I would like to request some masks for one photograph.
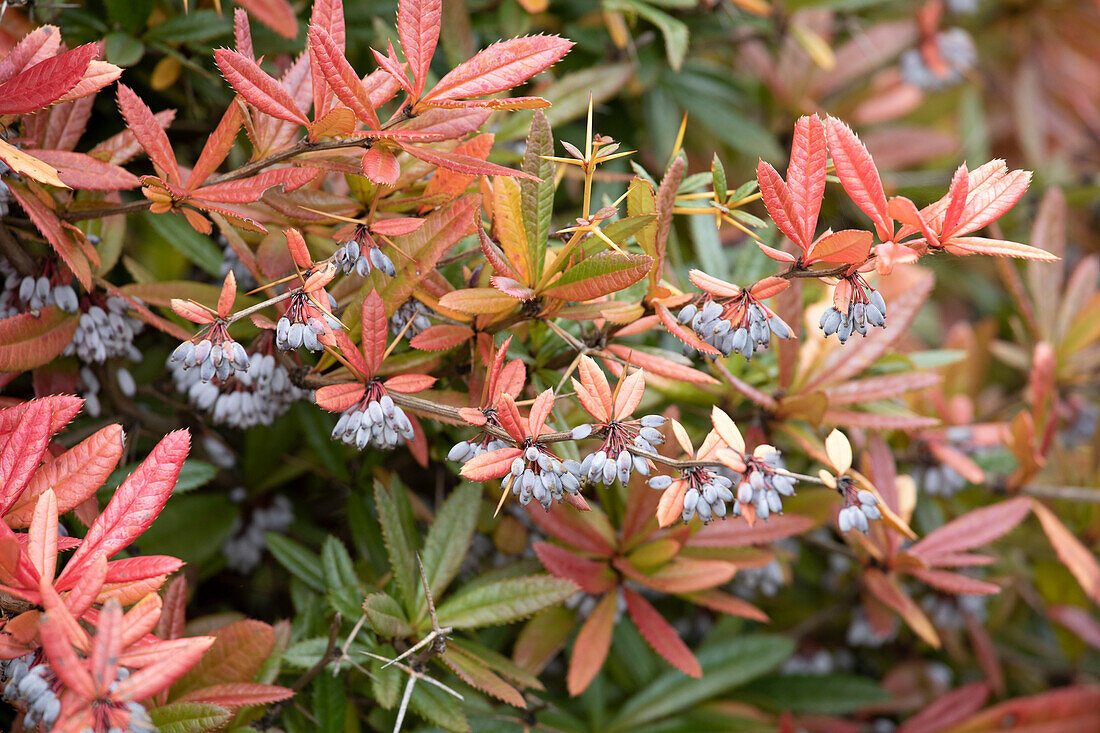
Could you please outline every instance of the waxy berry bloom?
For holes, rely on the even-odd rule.
[[[604,374],[594,360],[587,356],[582,356],[578,365],[579,380],[574,378],[572,382],[580,403],[597,422],[576,426],[571,432],[573,439],[579,440],[595,435],[602,437],[603,442],[599,450],[585,456],[579,467],[579,475],[584,479],[609,486],[617,479],[625,486],[629,481],[633,470],[647,476],[651,470],[647,458],[633,453],[631,448],[652,454],[656,452],[654,446],[664,442],[664,436],[657,430],[667,421],[663,416],[651,415],[637,419],[630,417],[644,395],[644,373],[640,370],[621,378],[613,393]]]
[[[0,258],[0,276],[4,277],[0,298],[0,318],[6,318],[31,310],[37,310],[50,305],[56,305],[62,310],[69,313],[76,313],[79,307],[77,295],[70,283],[71,279],[62,277],[59,268],[55,266],[52,260],[47,260],[44,270],[38,277],[32,275],[20,276],[5,258]]]
[[[780,278],[768,278],[745,290],[697,270],[693,270],[688,274],[692,282],[707,293],[700,303],[689,303],[679,312],[677,319],[681,324],[689,325],[700,341],[725,356],[738,352],[746,359],[750,359],[757,350],[769,348],[772,333],[778,338],[789,338],[792,332],[788,325],[771,310],[759,302],[788,287],[789,282]],[[687,341],[687,348],[698,350],[697,346]]]
[[[198,370],[188,369],[178,363],[169,363],[177,390],[187,395],[190,403],[200,410],[210,414],[214,423],[244,429],[258,425],[270,425],[277,418],[286,413],[290,405],[306,396],[308,392],[294,385],[286,368],[277,362],[272,354],[258,350],[250,354],[247,367],[223,379],[218,376],[209,381],[202,381]]]
[[[134,337],[141,331],[143,324],[127,314],[131,306],[124,298],[111,296],[96,302],[90,299],[80,304],[81,315],[71,341],[61,353],[66,356],[75,355],[84,363],[102,363],[108,359],[124,357],[136,362],[141,360],[141,354],[133,344]]]
[[[391,396],[387,394],[382,382],[375,379],[368,382],[361,400],[341,413],[332,433],[332,438],[356,447],[362,450],[368,445],[383,449],[391,449],[404,442],[413,439],[414,435],[411,422],[400,406],[395,405]]]
[[[855,529],[866,534],[869,530],[869,520],[881,519],[883,515],[879,507],[877,495],[866,488],[861,488],[856,477],[846,475],[851,467],[852,459],[851,445],[846,437],[838,430],[834,429],[826,439],[826,453],[836,472],[835,476],[824,469],[819,470],[819,475],[825,485],[838,491],[843,499],[843,507],[838,516],[838,526],[842,533]]]
[[[353,271],[361,277],[369,275],[372,269],[376,269],[391,278],[396,276],[396,269],[391,259],[383,253],[369,233],[368,228],[364,225],[357,225],[350,239],[342,243],[333,256],[334,261],[344,274],[349,274]]]
[[[229,319],[236,294],[236,280],[231,270],[225,277],[216,312],[191,301],[172,299],[171,306],[178,315],[198,324],[206,324],[205,328],[190,339],[181,343],[173,352],[169,359],[170,363],[179,364],[183,370],[197,369],[200,382],[208,382],[216,377],[223,381],[236,371],[248,371],[250,364],[250,359],[244,347],[233,339],[228,332]]]
[[[330,263],[313,264],[302,235],[296,229],[288,229],[286,235],[288,248],[296,265],[301,271],[298,277],[303,285],[291,295],[285,312],[276,323],[276,346],[282,350],[295,350],[304,346],[311,351],[320,351],[327,345],[334,345],[333,334],[344,327],[331,311],[337,303],[324,289],[336,274],[336,267]]]
[[[552,501],[570,500],[574,496],[579,502],[580,464],[571,460],[561,461],[538,437],[546,432],[545,425],[553,407],[554,399],[552,390],[545,390],[534,401],[527,419],[521,416],[511,395],[503,394],[498,404],[498,418],[503,428],[514,442],[514,446],[485,452],[467,461],[461,469],[461,475],[472,481],[484,481],[502,478],[502,503],[510,491],[524,506],[534,498],[548,510]]]
[[[835,288],[833,298],[834,306],[822,313],[819,324],[826,337],[835,333],[840,342],[845,343],[854,332],[866,337],[868,326],[885,328],[886,304],[884,299],[878,291],[868,285],[861,275],[857,273],[840,281]]]
[[[486,426],[503,429],[497,414],[497,405],[502,395],[507,394],[513,398],[521,391],[526,378],[526,368],[519,358],[505,364],[505,359],[511,340],[510,335],[495,351],[484,386],[485,397],[480,408],[461,408],[458,413],[472,426]],[[448,460],[463,463],[487,451],[492,451],[508,447],[505,441],[489,432],[482,430],[473,438],[456,443],[448,453]]]

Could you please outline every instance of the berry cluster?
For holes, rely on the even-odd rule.
[[[654,446],[664,443],[664,436],[657,430],[666,423],[666,418],[658,415],[649,415],[638,419],[609,422],[602,426],[604,437],[603,445],[597,452],[587,455],[580,464],[580,476],[591,482],[610,486],[617,478],[625,486],[629,481],[634,470],[644,476],[650,473],[648,460],[630,452],[630,446],[648,453],[656,453]],[[593,425],[583,424],[572,429],[572,439],[581,440],[592,434]]]
[[[335,263],[345,274],[349,274],[353,271],[361,277],[366,277],[373,269],[377,269],[389,277],[395,277],[396,269],[391,259],[383,253],[371,236],[365,226],[359,225],[355,230],[351,238],[343,243],[336,251],[333,258]]]
[[[48,274],[21,276],[17,273],[6,260],[0,258],[0,275],[4,276],[3,290],[0,294],[0,318],[6,318],[31,310],[37,310],[50,305],[56,305],[62,310],[69,313],[76,313],[79,309],[78,297],[73,287],[69,284],[56,284]]]
[[[740,295],[723,303],[708,298],[701,306],[690,303],[680,310],[678,317],[680,324],[689,324],[700,340],[712,346],[725,356],[738,352],[746,359],[750,359],[757,350],[769,348],[772,333],[778,338],[789,338],[791,334],[785,323],[753,297],[747,290]]]
[[[447,455],[448,460],[463,463],[485,452],[508,447],[508,443],[482,430],[478,435],[469,440],[460,441],[452,446]],[[482,411],[486,418],[486,424],[497,428],[501,427],[495,408],[489,408]]]
[[[91,416],[98,417],[101,412],[101,405],[98,397],[101,386],[98,376],[87,366],[82,366],[79,372],[82,395],[85,401],[84,408]],[[136,393],[136,383],[131,373],[124,367],[118,367],[114,372],[117,385],[121,393],[127,397],[133,397]]]
[[[282,350],[294,350],[304,346],[311,351],[320,351],[324,346],[318,338],[328,331],[342,328],[340,322],[331,315],[331,310],[336,307],[336,301],[328,294],[328,313],[318,306],[309,293],[300,290],[290,297],[290,304],[285,315],[278,320],[276,327],[276,346]]]
[[[909,49],[902,54],[899,60],[900,71],[905,81],[921,89],[928,90],[940,90],[962,81],[964,74],[972,68],[978,59],[977,52],[973,39],[968,32],[961,28],[953,27],[944,30],[936,34],[928,51],[917,48]],[[925,56],[930,53],[935,59],[930,59]]]
[[[173,352],[170,357],[170,363],[179,363],[184,371],[198,367],[197,373],[201,382],[208,382],[216,377],[225,382],[235,371],[248,372],[250,360],[245,348],[228,334],[226,321],[219,319],[194,337],[197,341],[191,340],[182,342]]]
[[[270,354],[254,352],[248,360],[248,366],[225,379],[217,378],[205,382],[196,370],[188,369],[179,362],[169,361],[177,391],[187,394],[190,403],[200,410],[210,413],[214,423],[244,429],[259,425],[270,425],[280,416],[286,413],[292,403],[304,398],[308,393],[293,384],[288,371]]]
[[[856,490],[849,481],[844,481],[842,486],[838,487],[845,499],[845,506],[841,510],[838,517],[838,526],[843,533],[855,528],[865,534],[869,531],[869,520],[881,518],[882,514],[877,505],[877,499],[873,493],[864,489]]]
[[[66,356],[76,355],[84,363],[102,363],[109,358],[126,357],[135,362],[140,362],[142,358],[141,352],[133,345],[134,338],[144,325],[138,320],[128,315],[129,304],[123,298],[112,296],[106,299],[103,306],[86,302],[81,304],[84,311],[79,318],[78,325],[71,342],[61,353]]]
[[[47,730],[51,729],[59,714],[61,705],[53,684],[55,676],[49,666],[42,663],[33,665],[34,655],[28,654],[15,659],[0,661],[0,677],[4,682],[3,699],[12,704],[25,710],[23,722],[24,728],[31,731],[40,722]]]
[[[850,281],[852,286],[852,295],[848,303],[847,312],[843,313],[834,306],[823,312],[819,324],[826,337],[835,333],[840,343],[845,343],[854,332],[866,337],[868,326],[885,328],[886,306],[885,300],[878,291],[868,286],[860,279]]]
[[[223,261],[220,267],[220,276],[223,281],[231,271],[234,275],[237,286],[246,291],[254,290],[258,284],[252,274],[236,253],[222,234],[218,239],[218,243],[223,249]]]
[[[414,299],[410,298],[399,307],[389,319],[389,329],[391,334],[395,336],[402,335],[408,339],[412,339],[431,325],[429,319],[434,313],[431,309]]]
[[[765,520],[773,513],[783,513],[782,497],[789,497],[794,495],[795,480],[792,476],[776,471],[782,468],[781,453],[776,449],[757,451],[758,455],[746,458],[746,471],[737,491],[737,504],[734,508],[734,516],[739,516],[742,512],[742,507],[751,504],[754,508],[758,518]]]
[[[706,524],[710,522],[714,517],[725,518],[728,512],[727,503],[735,500],[732,490],[733,480],[705,467],[692,467],[683,471],[681,478],[687,485],[684,500],[682,518],[686,524],[696,515]],[[666,488],[672,483],[669,476],[658,476],[650,480],[650,486],[655,489]]]
[[[512,494],[517,497],[521,505],[525,506],[533,499],[537,501],[548,511],[552,501],[561,501],[565,493],[574,494],[579,493],[582,464],[572,460],[562,461],[541,444],[533,443],[526,446],[522,455],[515,457],[510,471],[501,482],[504,489],[511,488]]]
[[[242,574],[250,573],[259,563],[267,546],[265,536],[267,532],[284,533],[295,516],[290,502],[284,495],[276,495],[269,506],[252,509],[246,525],[240,514],[235,518],[231,534],[221,547],[228,568]],[[242,501],[247,493],[243,487],[237,487],[230,494],[230,498],[237,502]]]
[[[396,405],[379,380],[372,380],[367,385],[366,392],[362,400],[341,413],[332,434],[332,438],[362,450],[368,445],[382,449],[391,449],[414,438],[414,434],[411,422],[400,406]]]

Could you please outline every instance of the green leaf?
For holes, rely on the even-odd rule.
[[[403,674],[397,666],[393,665],[383,668],[384,662],[377,660],[372,660],[371,666],[372,680],[372,687],[375,699],[379,705],[387,710],[393,709],[397,703],[403,678]],[[396,654],[392,647],[386,646],[377,651],[381,655],[392,659]]]
[[[654,259],[646,255],[622,255],[615,253],[602,253],[582,260],[568,270],[550,285],[545,294],[554,297],[575,301],[585,301],[624,289],[641,279],[647,274]]]
[[[449,694],[432,685],[421,682],[415,686],[410,701],[410,708],[424,719],[446,730],[456,733],[465,733],[471,729],[465,716],[462,712],[457,700]]]
[[[724,280],[729,280],[731,276],[729,270],[729,259],[723,248],[721,240],[712,217],[701,215],[693,215],[688,217],[689,228],[691,232],[695,250],[701,269],[707,273]]]
[[[293,575],[301,580],[314,590],[318,592],[325,592],[325,579],[320,558],[300,544],[280,534],[270,532],[265,534],[268,547],[275,559]]]
[[[378,513],[393,574],[407,614],[411,616],[414,612],[417,589],[420,584],[416,559],[417,544],[411,505],[404,489],[395,479],[389,488],[380,481],[375,481],[375,503]]]
[[[525,212],[524,223],[529,250],[531,269],[536,282],[542,275],[554,201],[554,161],[543,160],[540,156],[552,156],[554,152],[552,133],[548,119],[542,110],[536,110],[533,116],[530,130],[527,137],[522,170],[543,180],[540,181],[520,180],[523,208]]]
[[[711,171],[713,188],[717,201],[724,204],[726,200],[727,182],[725,170],[723,165],[717,153],[715,153],[712,160]]]
[[[358,584],[358,578],[354,570],[353,563],[344,545],[336,538],[330,535],[326,538],[322,547],[321,559],[324,581],[330,591],[336,590],[346,586],[354,586]]]
[[[327,732],[338,733],[344,731],[347,708],[347,698],[343,678],[334,676],[330,674],[319,674],[311,684],[313,713],[319,725],[319,730]]]
[[[148,710],[153,723],[161,733],[201,733],[218,729],[232,717],[230,711],[218,705],[208,703],[186,702],[178,702],[154,708]]]
[[[526,617],[542,609],[565,600],[577,590],[573,582],[545,575],[510,579],[480,586],[469,591],[462,590],[438,607],[437,612],[440,625],[458,628],[476,628],[490,625],[507,624]]]
[[[170,214],[152,214],[146,211],[143,215],[145,220],[158,236],[200,268],[217,279],[221,279],[220,269],[223,261],[223,254],[210,238],[198,233],[188,225],[183,217]]]
[[[699,651],[697,657],[703,669],[702,679],[694,679],[676,670],[661,675],[649,686],[626,701],[607,730],[629,731],[639,726],[688,709],[710,698],[727,692],[778,667],[793,652],[794,642],[787,638],[771,635],[747,635],[711,645]]]
[[[682,68],[689,44],[689,31],[686,24],[666,13],[637,0],[605,0],[605,7],[609,10],[635,13],[659,28],[664,39],[669,65],[673,71],[678,71]]]
[[[122,67],[134,66],[144,55],[144,45],[138,40],[123,32],[115,32],[107,35],[104,39],[105,60]]]
[[[368,596],[364,602],[363,607],[371,627],[378,636],[389,638],[404,638],[412,635],[412,630],[398,601],[388,594],[382,593],[376,593]]]
[[[450,495],[438,512],[429,530],[421,557],[425,574],[433,599],[439,599],[456,575],[467,552],[475,530],[481,497],[481,484],[468,482],[463,484]],[[427,610],[427,605],[423,590],[423,583],[417,583],[418,618],[423,617]]]
[[[867,706],[887,702],[891,696],[872,679],[848,674],[810,675],[797,674],[793,675],[775,675],[755,680],[739,690],[738,697],[775,712],[812,713],[843,715]]]
[[[487,667],[514,684],[543,691],[544,687],[536,675],[532,674],[507,657],[493,650],[472,641],[452,639],[448,641],[448,646],[458,648],[481,660]]]
[[[176,484],[173,489],[173,495],[185,493],[205,485],[217,475],[219,469],[211,463],[196,459],[187,459],[182,466]]]
[[[107,19],[113,24],[130,34],[137,34],[146,24],[155,4],[155,0],[104,0]]]
[[[222,544],[232,531],[233,522],[239,511],[223,493],[204,493],[173,496],[171,500],[172,509],[161,513],[141,538],[143,553],[172,555],[192,564],[198,564],[219,553]]]
[[[148,42],[183,43],[209,40],[221,36],[229,36],[231,29],[229,22],[214,10],[193,10],[188,13],[176,15],[154,26],[145,33],[144,37]]]
[[[648,228],[655,231],[656,227],[656,215],[651,213],[634,216],[628,216],[613,222],[602,228],[603,234],[617,244],[622,245],[633,236]]]

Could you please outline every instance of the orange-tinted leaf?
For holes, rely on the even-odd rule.
[[[325,29],[332,40],[336,49],[342,54],[345,50],[346,38],[345,23],[343,11],[343,0],[318,0],[313,3],[310,21],[310,26]],[[331,88],[326,84],[323,72],[319,65],[310,63],[309,68],[314,106],[315,119],[319,119],[329,111],[332,94]]]
[[[872,219],[881,241],[887,241],[893,239],[893,229],[888,212],[888,206],[876,166],[865,146],[845,123],[829,115],[825,121],[828,151],[842,185],[855,204]]]
[[[1053,512],[1039,501],[1033,500],[1031,506],[1058,557],[1074,576],[1086,594],[1095,603],[1100,603],[1100,564],[1090,550],[1078,540]],[[1013,501],[1028,501],[1022,497]]]
[[[316,390],[315,395],[315,403],[323,409],[332,412],[342,412],[360,401],[365,393],[365,386],[357,382],[352,382],[334,385],[326,385]]]
[[[316,26],[311,26],[309,32],[309,47],[312,60],[321,70],[327,83],[337,97],[363,122],[373,129],[378,129],[380,124],[369,94],[357,75],[326,29]]]
[[[445,664],[467,683],[515,707],[526,708],[526,702],[518,690],[491,670],[482,659],[454,644],[449,644],[442,657]]]
[[[288,167],[265,171],[249,178],[199,188],[192,193],[193,198],[222,203],[237,204],[247,204],[257,202],[268,189],[280,186],[287,192],[295,190],[316,178],[319,170],[311,168]]]
[[[386,347],[388,335],[388,321],[383,300],[376,290],[372,290],[363,301],[361,311],[361,348],[368,372],[368,376],[374,376],[381,365]]]
[[[970,192],[964,210],[961,214],[954,234],[966,234],[978,230],[995,221],[1015,205],[1028,188],[1031,176],[1029,171],[1016,170],[1009,172],[999,171],[999,175],[992,177],[988,184]]]
[[[216,63],[229,84],[250,104],[262,112],[276,118],[306,126],[308,121],[289,92],[274,79],[265,73],[256,62],[235,51],[227,49],[216,49],[215,54]]]
[[[117,95],[118,104],[129,130],[155,166],[160,176],[170,183],[178,185],[182,183],[174,152],[163,128],[144,101],[127,86],[119,83]]]
[[[294,691],[286,687],[250,682],[233,682],[229,683],[211,685],[192,691],[176,699],[175,702],[198,702],[215,704],[232,709],[247,706],[267,704],[290,698],[294,695]]]
[[[906,570],[909,574],[927,584],[947,593],[975,595],[999,593],[1000,589],[998,585],[956,573],[930,568],[914,568]]]
[[[645,369],[648,375],[656,375],[667,378],[698,384],[716,384],[717,380],[711,376],[681,362],[676,362],[674,358],[683,358],[669,352],[661,352],[668,354],[668,358],[620,344],[612,344],[607,347],[607,351],[635,365]]]
[[[1021,258],[1030,260],[1057,261],[1058,257],[1038,248],[1011,241],[970,236],[972,237],[956,237],[944,243],[945,249],[950,253],[962,256],[976,254],[983,254]]]
[[[24,410],[19,411],[18,419],[0,450],[0,513],[6,513],[29,483],[45,452],[52,434],[50,417],[51,407],[48,402],[40,401],[29,402]]]
[[[545,69],[563,57],[573,45],[571,41],[555,36],[543,36],[539,35],[512,39],[493,44],[470,59],[451,70],[424,96],[424,100],[446,100],[483,96],[506,90],[519,84]]]
[[[263,664],[271,654],[275,644],[275,633],[271,626],[260,621],[250,619],[235,622],[210,632],[215,636],[209,640],[214,643],[196,666],[182,679],[173,691],[173,695],[189,693],[211,685],[230,684],[253,680]]]
[[[617,595],[612,593],[604,596],[583,624],[575,641],[567,675],[567,687],[570,695],[578,695],[586,689],[601,669],[609,651],[616,613]]]
[[[859,230],[842,230],[842,231],[826,235],[815,242],[809,252],[806,262],[808,264],[819,262],[842,264],[858,264],[864,262],[869,255],[873,237],[870,232]]]
[[[645,394],[644,370],[637,370],[620,381],[614,407],[613,419],[621,421],[629,419]]]
[[[945,733],[983,733],[987,731],[1002,729],[1005,721],[1010,721],[1013,729],[1028,731],[1058,733],[1076,731],[1096,730],[1100,725],[1100,687],[1080,685],[1053,690],[1035,695],[1011,699],[988,708],[958,725],[945,729]]]
[[[694,331],[683,326],[671,313],[667,307],[659,303],[654,306],[658,318],[668,331],[683,343],[699,352],[719,357],[720,352],[714,347],[698,338]]]
[[[421,228],[424,224],[425,220],[421,218],[411,217],[398,217],[400,218],[383,219],[377,220],[371,223],[370,230],[375,233],[388,236],[397,236],[409,234]]]
[[[795,124],[790,161],[787,171],[787,186],[791,200],[799,217],[795,224],[802,237],[800,241],[806,243],[813,241],[826,182],[827,152],[824,127],[818,115],[802,116]]]
[[[413,77],[413,97],[419,96],[424,88],[429,68],[440,33],[442,3],[438,0],[401,0],[398,5],[397,24],[398,36]]]
[[[863,578],[868,590],[884,604],[898,613],[909,627],[928,644],[936,648],[940,647],[940,640],[927,616],[892,576],[888,577],[880,570],[873,568],[864,572]]]
[[[489,314],[502,313],[513,309],[518,305],[518,301],[511,296],[501,292],[495,288],[468,288],[447,293],[440,299],[440,303],[443,307],[470,314]]]
[[[456,172],[474,175],[500,175],[535,180],[539,179],[522,171],[509,168],[476,158],[458,153],[441,151],[419,146],[405,144],[398,142],[402,150],[413,156],[431,164]]]
[[[31,313],[25,313],[0,320],[0,372],[20,372],[40,366],[54,360],[70,344],[78,323],[77,317],[66,313],[55,306],[48,306],[40,310],[37,317]]]
[[[724,584],[733,578],[737,569],[734,564],[724,561],[677,557],[655,572],[633,576],[634,580],[647,586],[665,593],[687,593],[705,590]]]
[[[460,472],[463,477],[472,481],[486,481],[500,478],[508,473],[515,458],[521,455],[523,450],[513,447],[508,447],[482,453],[467,461],[463,466]]]
[[[413,393],[422,391],[428,389],[436,382],[436,378],[429,375],[421,374],[402,374],[391,377],[384,382],[384,386],[389,390],[400,393]]]
[[[655,608],[639,594],[625,586],[623,590],[629,615],[647,642],[663,657],[671,664],[691,677],[701,678],[702,671],[698,661],[674,629],[660,614]]]
[[[92,290],[92,275],[88,257],[76,244],[72,231],[63,227],[54,206],[53,200],[47,197],[45,201],[37,195],[36,191],[13,182],[9,182],[8,189],[36,226],[86,290]]]
[[[529,505],[528,515],[534,524],[553,538],[559,540],[572,548],[588,554],[603,557],[610,557],[613,553],[614,532],[605,514],[597,511],[580,513],[555,503],[548,512]]]
[[[609,383],[603,372],[591,357],[583,355],[578,363],[577,370],[579,380],[583,388],[595,400],[595,404],[582,404],[588,412],[600,422],[609,422],[614,414],[614,407],[612,393]]]
[[[716,297],[723,298],[732,298],[741,296],[741,289],[734,285],[712,276],[700,270],[694,269],[689,271],[689,278],[691,282],[704,291]]]
[[[988,698],[991,690],[988,682],[980,681],[962,686],[939,697],[918,713],[907,719],[896,729],[896,733],[940,733],[950,726],[961,722],[979,710]]]
[[[286,0],[238,0],[238,4],[263,24],[285,38],[292,40],[296,38],[298,31],[298,25],[295,11]]]
[[[112,191],[132,189],[140,186],[140,181],[137,177],[120,167],[85,154],[61,150],[34,150],[32,155],[56,170],[59,178],[68,187],[85,190],[104,191]]]
[[[765,623],[769,621],[768,615],[752,604],[720,590],[713,589],[683,595],[687,599],[696,604],[719,612]]]
[[[530,434],[535,437],[544,432],[545,423],[551,412],[554,404],[554,393],[552,389],[547,389],[540,393],[535,399],[531,407],[528,419],[528,429]]]
[[[775,169],[769,164],[760,159],[757,169],[757,175],[761,196],[769,215],[783,234],[806,252],[810,241],[803,238],[802,211],[796,207],[786,183]]]
[[[429,351],[441,351],[450,349],[470,339],[473,335],[473,330],[467,326],[452,324],[438,324],[429,327],[412,338],[409,343],[414,348]]]
[[[198,187],[210,177],[224,160],[235,143],[237,133],[243,122],[243,117],[239,103],[234,99],[223,115],[217,127],[207,140],[187,180],[187,189],[194,189]]]
[[[825,393],[831,406],[854,404],[892,398],[909,391],[921,389],[934,385],[942,381],[942,376],[934,372],[918,372],[883,376],[849,381],[826,389]]]

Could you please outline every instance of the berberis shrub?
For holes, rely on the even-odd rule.
[[[1098,259],[1066,244],[1067,199],[1052,186],[1036,212],[1017,213],[1033,174],[929,142],[930,126],[886,135],[874,125],[917,114],[972,81],[981,50],[963,27],[942,29],[944,5],[868,9],[866,17],[822,7],[792,14],[762,1],[565,3],[399,0],[396,10],[363,3],[240,0],[236,9],[139,2],[5,9],[0,45],[0,401],[0,680],[11,730],[198,732],[220,730],[876,731],[1083,730],[1100,728],[1100,633],[1096,511]],[[961,99],[966,125],[989,143],[980,95]],[[987,278],[994,258],[1016,309]],[[869,146],[833,110],[870,127]],[[1068,136],[1065,117],[1030,134]],[[919,181],[898,170],[931,162]],[[1033,217],[1032,235],[1005,236]],[[976,8],[952,1],[952,19]]]

